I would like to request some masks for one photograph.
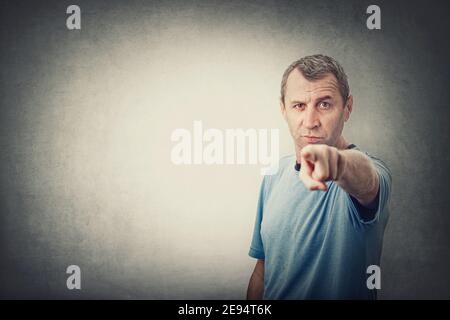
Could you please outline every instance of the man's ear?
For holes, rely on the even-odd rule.
[[[285,120],[287,120],[286,115],[286,109],[283,101],[281,97],[280,97],[279,101],[280,109],[281,113]]]
[[[348,120],[352,111],[353,103],[353,96],[351,95],[350,94],[347,100],[346,105],[344,107],[344,113],[345,111],[344,120],[346,122]]]

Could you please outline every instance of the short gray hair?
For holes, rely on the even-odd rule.
[[[347,77],[341,65],[333,58],[320,54],[313,55],[306,56],[292,63],[285,71],[282,78],[281,87],[281,101],[284,103],[287,80],[291,72],[295,69],[301,72],[304,77],[309,81],[318,80],[331,73],[336,77],[340,93],[343,99],[344,106],[349,96],[349,87]]]

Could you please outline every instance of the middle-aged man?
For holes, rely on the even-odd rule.
[[[295,145],[295,154],[280,159],[277,174],[265,176],[261,184],[255,225],[249,255],[257,260],[248,288],[247,299],[375,299],[377,288],[368,278],[373,278],[367,271],[369,266],[379,266],[384,231],[388,218],[388,204],[391,186],[391,175],[389,169],[380,159],[361,151],[353,144],[348,143],[341,133],[352,111],[353,98],[350,94],[346,74],[338,62],[330,57],[322,55],[311,55],[296,61],[289,66],[282,77],[280,105],[281,112],[287,123]],[[377,267],[372,267],[377,272]]]

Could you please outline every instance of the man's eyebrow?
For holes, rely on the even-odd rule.
[[[292,100],[288,103],[291,104],[304,104],[304,102],[299,100]]]
[[[325,96],[318,97],[318,98],[314,100],[317,101],[322,101],[328,99],[333,99],[333,97],[329,95],[325,95]],[[288,103],[291,104],[304,104],[305,102],[298,100],[292,100]]]
[[[329,95],[325,95],[325,96],[320,97],[315,100],[317,101],[321,101],[329,99],[333,99],[333,97]]]

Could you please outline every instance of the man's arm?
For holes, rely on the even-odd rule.
[[[247,292],[247,300],[260,300],[263,298],[264,288],[264,260],[260,259],[258,259],[256,263],[255,267],[250,279]]]
[[[379,178],[375,168],[369,157],[363,153],[357,150],[338,150],[337,148],[324,145],[308,145],[301,150],[301,165],[300,178],[307,187],[312,190],[326,190],[327,188],[325,181],[333,180],[348,193],[358,200],[362,205],[368,205],[376,198],[379,186]]]
[[[336,183],[348,193],[358,200],[358,202],[365,206],[371,204],[377,195],[379,187],[379,178],[374,165],[368,156],[361,152],[356,150],[338,150],[342,163],[342,173]]]

